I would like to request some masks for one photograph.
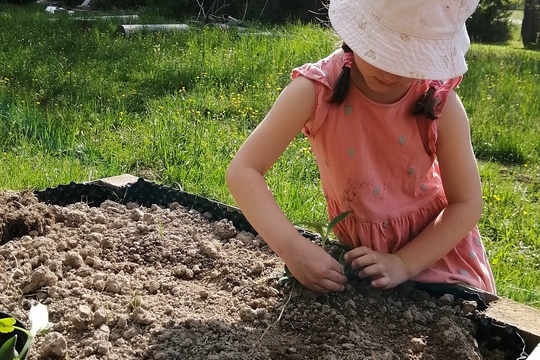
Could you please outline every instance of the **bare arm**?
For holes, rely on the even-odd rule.
[[[319,292],[341,291],[346,280],[342,273],[339,263],[319,247],[300,235],[297,230],[287,218],[277,204],[264,178],[265,174],[282,154],[289,144],[313,116],[315,101],[315,85],[309,80],[299,76],[283,91],[266,117],[248,138],[236,154],[228,168],[226,180],[232,195],[245,216],[277,255],[283,259],[294,276],[307,287]]]
[[[441,176],[444,189],[449,204],[426,229],[407,245],[401,249],[397,253],[403,261],[409,277],[414,276],[432,265],[445,255],[463,239],[477,223],[481,215],[482,209],[482,195],[481,184],[476,161],[471,144],[469,123],[466,113],[460,100],[455,92],[450,92],[444,111],[439,120],[438,128],[437,155],[441,171]]]
[[[437,157],[440,165],[442,181],[448,204],[428,226],[413,240],[393,254],[381,253],[362,246],[349,251],[345,256],[345,261],[350,262],[354,269],[358,269],[361,277],[373,276],[372,285],[376,287],[391,288],[413,277],[434,264],[443,257],[465,237],[476,224],[480,217],[482,208],[481,186],[476,161],[471,146],[468,119],[460,100],[453,91],[449,96],[444,110],[439,119],[437,149]]]

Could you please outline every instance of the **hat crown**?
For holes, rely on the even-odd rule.
[[[364,6],[369,14],[373,17],[373,20],[390,29],[408,36],[436,39],[450,39],[461,29],[467,19],[472,13],[476,6],[472,0],[360,0],[349,0],[350,4],[356,2],[356,6]],[[347,1],[337,1],[338,3]]]
[[[471,44],[464,24],[477,7],[479,0],[330,0],[329,16],[332,27],[337,34],[353,51],[365,61],[378,68],[393,74],[411,78],[441,80],[461,76],[467,69],[465,55]]]

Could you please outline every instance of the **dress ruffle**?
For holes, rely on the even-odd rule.
[[[432,120],[412,114],[412,106],[430,86],[435,87],[436,116],[442,112],[448,95],[461,79],[457,78],[444,83],[421,80],[414,82],[405,96],[394,104],[377,104],[366,97],[351,84],[345,101],[339,106],[328,102],[332,96],[334,82],[342,71],[343,59],[343,50],[338,50],[316,63],[306,64],[292,71],[292,77],[303,76],[313,81],[315,85],[315,117],[302,131],[308,137],[319,168],[322,187],[327,201],[329,220],[348,210],[353,212],[334,227],[340,241],[352,247],[365,246],[380,252],[393,253],[407,244],[429,225],[447,205],[436,159],[437,128],[438,119]],[[416,276],[414,280],[432,283],[453,283],[462,282],[487,291],[495,293],[495,286],[485,251],[476,226],[455,248],[434,265]]]

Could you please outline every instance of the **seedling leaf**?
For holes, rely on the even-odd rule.
[[[338,260],[341,265],[343,272],[344,275],[345,273],[345,262],[344,257],[347,251],[344,249],[342,249]]]
[[[0,351],[0,359],[3,360],[12,360],[17,356],[18,356],[16,349],[15,350],[17,340],[17,336],[16,334],[11,338],[9,339],[1,346]]]
[[[351,211],[347,211],[337,215],[328,225],[327,230],[328,234],[331,230],[332,231],[336,224],[346,218]]]
[[[278,282],[282,285],[284,285],[292,282],[296,279],[294,277],[288,268],[286,264],[285,267],[285,273],[279,278]]]
[[[6,318],[0,319],[0,333],[9,333],[14,331],[14,325],[16,324],[16,320],[12,317],[8,317]],[[0,359],[4,359],[2,358],[0,357]]]
[[[313,231],[322,236],[323,236],[323,230],[324,232],[323,224],[318,222],[298,222],[294,223],[294,225],[302,227],[305,227]]]

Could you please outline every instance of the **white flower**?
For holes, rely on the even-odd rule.
[[[46,305],[40,303],[32,306],[29,312],[30,327],[29,336],[31,338],[35,337],[37,333],[42,332],[40,331],[48,330],[53,324],[49,322],[48,310]]]
[[[51,328],[54,325],[48,321],[48,313],[47,306],[43,304],[39,303],[37,305],[33,305],[29,311],[30,329],[26,342],[18,357],[15,359],[19,359],[27,353],[34,338],[39,332],[45,331]]]

